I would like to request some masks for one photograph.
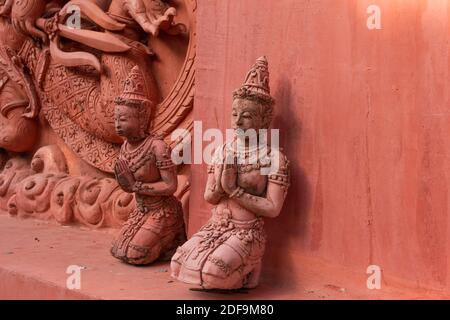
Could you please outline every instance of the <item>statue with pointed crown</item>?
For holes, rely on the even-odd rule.
[[[266,238],[263,226],[263,217],[273,218],[279,215],[289,186],[289,163],[285,156],[275,147],[268,145],[266,138],[271,121],[274,101],[270,94],[268,63],[266,57],[260,57],[248,73],[242,86],[233,93],[233,99],[231,123],[235,133],[233,139],[216,150],[213,162],[208,168],[208,176],[204,199],[214,205],[211,219],[183,245],[178,248],[171,262],[171,272],[173,277],[183,282],[197,285],[205,289],[230,289],[253,288],[258,285],[265,246]]]
[[[168,145],[161,139],[148,133],[147,129],[152,110],[153,102],[148,99],[145,91],[144,78],[138,66],[134,66],[130,73],[125,81],[123,93],[115,99],[115,127],[117,134],[125,139],[115,166],[115,174],[118,182],[122,189],[135,195],[136,208],[122,228],[114,242],[111,251],[113,256],[129,264],[142,265],[151,263],[159,258],[170,257],[176,247],[185,240],[185,232],[181,204],[173,195],[177,188],[177,176],[175,166],[171,160],[171,151]]]

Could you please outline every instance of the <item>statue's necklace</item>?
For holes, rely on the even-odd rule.
[[[241,159],[244,163],[237,163],[238,173],[248,173],[255,170],[259,170],[262,168],[271,166],[270,156],[270,149],[267,145],[258,146],[250,148],[240,148],[232,143],[227,146],[228,151],[232,152],[235,158]]]
[[[125,142],[124,151],[127,157],[132,157],[136,155],[142,151],[144,145],[146,144],[147,140],[148,139],[143,139],[141,143],[136,147],[134,149],[130,150],[130,143],[127,141]]]
[[[126,160],[131,171],[134,173],[142,167],[148,161],[154,157],[153,152],[151,152],[151,146],[153,142],[152,138],[147,137],[140,145],[133,150],[128,150],[129,148],[128,142],[125,142],[123,150],[122,155]]]

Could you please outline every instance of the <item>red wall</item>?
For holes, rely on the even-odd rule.
[[[313,0],[198,0],[198,52],[194,119],[203,121],[203,128],[228,128],[231,108],[231,92],[241,85],[246,73],[257,57],[265,54],[269,61],[272,92],[277,101],[274,127],[281,129],[281,144],[291,162],[292,184],[282,215],[266,223],[269,237],[264,276],[280,282],[295,275],[301,281],[301,266],[295,262],[299,255],[311,256],[364,273],[368,265],[377,264],[382,268],[384,276],[421,287],[450,290],[449,268],[450,246],[449,192],[450,172],[450,105],[449,100],[450,78],[449,32],[450,0]],[[207,171],[204,165],[194,165],[191,204],[190,233],[195,232],[210,216],[210,206],[202,200]],[[371,4],[380,5],[382,12],[382,29],[370,31],[366,26],[367,8]]]

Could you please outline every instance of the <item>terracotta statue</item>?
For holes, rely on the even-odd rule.
[[[173,195],[177,188],[177,178],[176,169],[171,159],[171,151],[167,144],[159,138],[147,133],[147,125],[150,116],[152,103],[148,100],[145,90],[144,79],[137,65],[131,71],[125,83],[123,94],[115,99],[115,124],[117,133],[126,139],[121,149],[115,168],[116,178],[123,190],[130,193],[135,193],[137,208],[130,216],[114,242],[111,251],[113,256],[127,263],[138,265],[148,264],[156,260],[162,255],[170,255],[174,250],[185,238],[183,216],[181,204]]]
[[[257,130],[269,128],[274,100],[270,95],[268,66],[265,57],[260,57],[247,75],[244,85],[234,92],[234,99],[232,113],[232,125],[235,130],[234,140],[225,144],[216,151],[214,162],[208,169],[208,177],[204,199],[214,205],[210,221],[186,243],[177,249],[171,263],[172,276],[181,281],[200,286],[206,289],[227,289],[254,288],[258,283],[266,239],[263,227],[263,217],[275,217],[279,215],[289,186],[289,175],[288,160],[279,150],[269,147],[259,134],[256,137],[259,142],[255,145],[246,133],[251,129]],[[279,165],[267,175],[262,173],[264,169],[271,168],[274,161]]]

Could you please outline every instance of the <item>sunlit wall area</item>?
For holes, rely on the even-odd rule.
[[[450,184],[450,53],[450,0],[350,0],[346,1],[326,0],[245,0],[199,0],[198,8],[196,96],[194,118],[203,121],[203,127],[226,129],[229,125],[233,90],[241,85],[247,71],[258,56],[266,55],[269,61],[271,90],[277,101],[273,126],[281,130],[281,144],[291,163],[292,183],[284,210],[278,218],[266,221],[268,241],[263,277],[276,281],[301,280],[303,267],[296,262],[296,257],[309,256],[365,274],[368,265],[379,265],[385,279],[415,287],[450,290],[449,268],[450,246],[449,190]],[[206,178],[206,165],[194,165],[189,228],[191,234],[209,219],[211,207],[202,199]]]

